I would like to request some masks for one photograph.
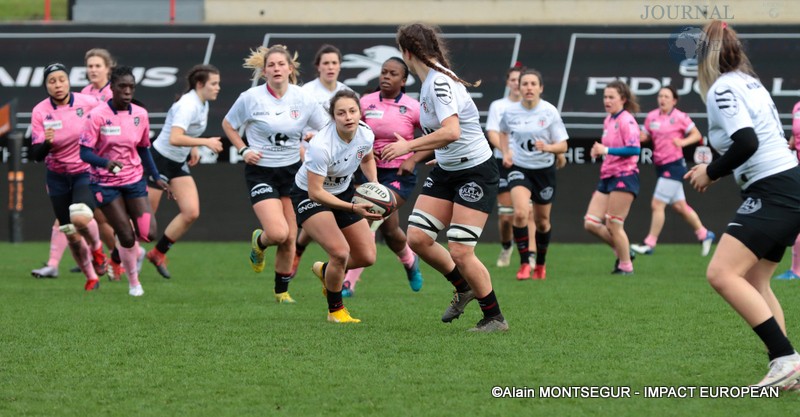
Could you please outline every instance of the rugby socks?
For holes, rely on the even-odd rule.
[[[546,261],[546,257],[549,244],[551,237],[551,229],[547,232],[543,233],[537,232],[535,233],[536,245],[536,265],[544,265]]]
[[[87,224],[87,228],[89,232],[90,238],[94,241],[94,245],[90,248],[92,252],[95,252],[102,249],[102,242],[100,237],[99,228],[97,223],[95,219],[93,219]]]
[[[651,248],[656,248],[657,238],[658,237],[648,234],[646,238],[644,240],[644,244],[650,247]]]
[[[47,264],[49,266],[57,268],[59,264],[64,252],[68,245],[68,241],[66,235],[60,231],[58,226],[53,226],[51,233],[50,249],[49,258]]]
[[[342,310],[344,307],[342,299],[342,291],[335,292],[328,290],[327,293],[327,297],[329,313],[333,313],[337,311]]]
[[[530,255],[529,250],[529,234],[527,226],[523,227],[519,227],[513,226],[513,233],[514,239],[516,243],[520,257],[520,264],[528,263]]]
[[[89,247],[83,239],[78,240],[80,241],[68,242],[72,254],[77,264],[88,280],[97,280],[98,278],[96,273],[92,265]]]
[[[449,273],[445,274],[445,278],[455,287],[457,292],[462,293],[469,291],[471,289],[469,285],[463,277],[457,267],[453,267],[455,268]]]
[[[796,275],[800,275],[800,237],[799,235],[792,248],[792,258],[791,269]]]
[[[260,250],[261,248],[262,252],[264,250],[267,248],[267,245],[263,243],[262,242],[262,237],[265,237],[265,233],[263,231],[262,233],[257,240],[257,244]]]
[[[295,247],[296,253],[294,254],[298,257],[302,257],[303,254],[306,249],[306,246],[298,243],[296,243]]]
[[[771,361],[778,357],[790,355],[794,354],[794,349],[791,343],[784,334],[773,316],[764,322],[754,327],[753,328],[754,332],[759,336],[768,349],[769,360]]]
[[[157,250],[163,254],[166,254],[174,243],[176,242],[165,235],[164,233],[158,242],[155,247],[156,249]]]
[[[505,242],[501,242],[501,245],[503,250],[507,250],[511,248],[512,242],[513,241],[509,241]]]
[[[625,272],[633,272],[633,265],[632,261],[624,262],[620,261],[618,265],[619,269]]]
[[[414,252],[410,248],[407,243],[402,250],[398,254],[397,252],[398,259],[404,266],[407,270],[413,267],[415,260]]]
[[[121,262],[127,274],[130,287],[133,286],[139,285],[137,261],[139,253],[139,245],[137,240],[131,248],[126,248],[121,245],[118,245],[118,250]]]
[[[698,241],[702,241],[706,239],[707,237],[708,231],[705,227],[701,227],[701,228],[696,230],[695,233]]]
[[[275,270],[275,278],[274,293],[279,294],[288,291],[288,287],[290,282],[292,278],[291,274],[287,273],[282,273]]]
[[[349,290],[354,290],[356,284],[360,279],[361,274],[364,270],[363,266],[362,268],[358,268],[352,269],[347,271],[345,275],[344,282],[345,282],[344,287],[351,289]]]
[[[492,318],[498,316],[502,317],[501,311],[494,292],[493,289],[488,295],[482,298],[477,299],[480,307],[484,315],[484,318]]]

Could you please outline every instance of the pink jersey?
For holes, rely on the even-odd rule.
[[[419,117],[420,105],[418,101],[402,93],[395,99],[389,99],[385,100],[380,97],[380,92],[375,92],[362,97],[360,101],[363,113],[363,120],[373,131],[375,138],[373,149],[376,156],[376,164],[378,168],[399,168],[403,162],[410,157],[412,153],[401,156],[391,161],[384,161],[380,159],[380,153],[383,147],[397,141],[394,135],[395,131],[407,140],[414,140],[414,128],[420,128]]]
[[[142,162],[137,152],[137,147],[150,147],[148,111],[132,103],[128,110],[119,111],[113,110],[110,103],[97,107],[87,116],[81,136],[80,145],[89,147],[99,156],[106,159],[120,161],[123,165],[122,171],[115,175],[102,167],[92,167],[92,180],[103,186],[120,186],[134,183],[142,179],[143,175]]]
[[[792,112],[792,116],[793,120],[792,125],[792,134],[795,139],[795,149],[800,148],[797,142],[800,141],[800,102],[795,104]],[[800,151],[796,151],[796,156],[800,162]]]
[[[110,85],[110,81],[106,85],[99,89],[96,89],[91,83],[82,89],[81,92],[83,94],[90,95],[96,97],[100,101],[104,102],[110,100],[113,96],[113,94]]]
[[[695,124],[687,114],[674,107],[669,113],[665,114],[661,113],[660,109],[656,109],[648,113],[644,125],[645,130],[651,138],[653,145],[653,159],[655,165],[660,166],[679,160],[684,157],[682,148],[674,144],[674,139],[683,139],[694,128]]]
[[[77,93],[71,93],[69,103],[61,106],[56,106],[49,97],[36,105],[32,111],[31,122],[32,145],[40,144],[45,142],[45,130],[54,129],[54,137],[50,151],[45,159],[46,166],[51,171],[63,174],[75,174],[89,171],[89,165],[80,159],[79,150],[79,141],[85,117],[100,103],[94,97]]]
[[[609,148],[632,147],[640,147],[639,134],[640,129],[635,119],[626,109],[615,115],[609,115],[605,118],[602,139],[602,144]],[[605,156],[601,169],[600,175],[601,179],[605,178],[626,176],[638,173],[638,169],[637,165],[638,155],[628,156],[615,156],[610,154]]]

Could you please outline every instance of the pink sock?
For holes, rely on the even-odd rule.
[[[91,248],[92,252],[102,248],[102,243],[99,232],[99,228],[96,220],[93,219],[88,223],[87,228],[89,231],[90,238],[94,241],[94,245]]]
[[[415,261],[415,255],[408,245],[407,243],[398,255],[398,260],[404,265],[406,269],[410,269],[413,265]]]
[[[707,230],[705,227],[701,227],[701,228],[695,231],[696,236],[698,240],[698,241],[702,241],[706,239],[708,231]]]
[[[792,258],[791,269],[796,275],[800,275],[800,237],[799,235],[792,248]]]
[[[644,240],[644,244],[653,248],[656,246],[657,241],[657,237],[653,236],[648,234],[648,235]]]
[[[633,270],[633,263],[630,261],[626,262],[620,262],[618,266],[620,270],[627,272],[632,272]]]
[[[347,271],[345,277],[345,282],[349,283],[349,289],[354,290],[356,284],[359,280],[364,268],[358,268],[352,269]]]
[[[68,242],[72,254],[77,264],[88,280],[97,280],[98,278],[91,263],[91,259],[89,247],[83,239],[79,241],[73,242]]]
[[[49,258],[47,265],[53,267],[58,267],[64,252],[68,245],[68,241],[65,234],[61,232],[57,226],[53,226],[51,233],[50,249]]]
[[[139,253],[139,245],[137,240],[132,248],[126,248],[121,245],[118,246],[118,249],[122,264],[128,277],[129,285],[132,287],[140,284],[138,278],[137,260]]]

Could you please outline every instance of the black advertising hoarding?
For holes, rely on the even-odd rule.
[[[148,107],[155,135],[176,95],[185,91],[184,73],[196,63],[210,63],[220,68],[222,89],[217,101],[212,103],[206,136],[222,135],[221,120],[240,93],[253,86],[250,70],[242,68],[243,59],[258,45],[284,44],[300,53],[301,77],[306,82],[315,78],[314,53],[324,42],[338,46],[344,55],[340,79],[358,92],[374,90],[380,65],[388,57],[398,54],[392,26],[216,26],[2,25],[0,32],[0,102],[18,99],[18,127],[28,128],[32,106],[46,97],[41,70],[50,62],[59,61],[71,68],[70,78],[75,92],[86,83],[83,62],[84,51],[97,47],[108,48],[120,64],[134,67],[138,81],[136,97]],[[469,89],[483,117],[492,101],[505,95],[505,71],[516,61],[543,72],[544,99],[559,107],[571,138],[568,167],[559,172],[559,195],[552,218],[562,240],[590,240],[582,228],[582,217],[600,168],[588,158],[590,144],[600,137],[603,117],[602,84],[616,77],[625,78],[638,94],[643,111],[636,116],[641,124],[645,112],[655,108],[658,87],[670,81],[682,90],[695,91],[696,77],[692,49],[699,31],[698,27],[506,26],[451,26],[442,28],[448,42],[454,71],[467,81],[483,80],[479,87]],[[188,239],[239,240],[242,231],[255,226],[241,172],[237,154],[228,151],[218,158],[206,152],[201,165],[194,168],[203,203],[203,214]],[[762,83],[771,91],[787,132],[791,124],[790,110],[800,98],[800,29],[787,26],[737,26]],[[34,183],[38,175],[26,174],[26,239],[47,240],[52,215],[42,182]],[[645,233],[649,219],[649,201],[654,183],[649,148],[642,151],[642,196],[635,202],[628,225],[634,240]],[[711,191],[715,203],[724,210],[718,221],[724,223],[739,197],[733,182],[723,182]],[[678,106],[691,115],[705,134],[705,106],[694,91],[683,97]],[[691,233],[678,227],[663,231],[663,241],[691,241]],[[702,215],[715,205],[696,201],[695,193],[687,191],[692,206]],[[158,213],[162,223],[174,213],[169,203]],[[495,240],[494,219],[490,219],[484,237]],[[410,82],[408,93],[417,94],[419,82]],[[0,205],[7,210],[7,194],[0,192]],[[216,222],[239,222],[212,228],[211,217]],[[43,171],[40,165],[27,163],[25,169]],[[0,222],[0,238],[6,234],[5,222]],[[231,209],[242,215],[229,216]]]

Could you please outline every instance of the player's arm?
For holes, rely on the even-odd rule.
[[[378,182],[377,175],[377,170],[373,152],[370,152],[362,158],[360,165],[362,172],[369,182]]]

